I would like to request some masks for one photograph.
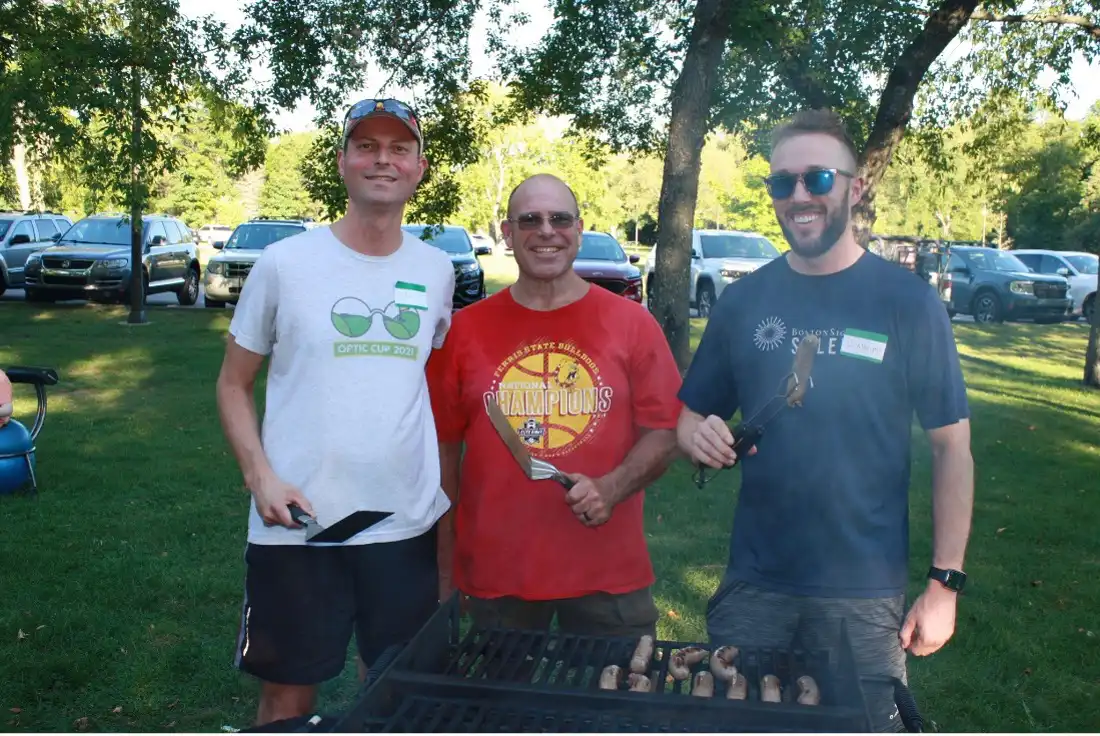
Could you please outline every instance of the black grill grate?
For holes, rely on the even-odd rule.
[[[667,671],[673,653],[694,643],[656,641],[647,674],[654,686],[649,692],[631,692],[625,678],[638,640],[570,635],[555,632],[497,629],[472,629],[460,636],[456,600],[440,608],[420,633],[394,659],[334,730],[362,732],[578,732],[799,731],[853,732],[870,730],[864,697],[846,634],[836,652],[806,650],[793,642],[789,648],[759,648],[733,643],[740,651],[735,663],[749,690],[744,701],[726,698],[726,683],[716,680],[710,698],[691,694],[694,673],[711,670],[706,660],[695,664],[688,680],[674,680]],[[798,705],[797,677],[811,675],[820,689],[820,705]],[[765,674],[775,675],[781,683],[781,703],[762,702],[760,682]],[[605,665],[621,666],[625,673],[618,690],[600,689],[599,680]]]

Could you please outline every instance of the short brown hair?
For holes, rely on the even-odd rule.
[[[854,142],[842,118],[829,108],[801,110],[790,119],[775,128],[771,136],[771,150],[773,151],[783,142],[798,135],[811,134],[822,134],[830,136],[842,143],[850,153],[857,166],[859,162],[859,155]]]

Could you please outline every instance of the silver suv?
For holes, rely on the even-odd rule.
[[[314,225],[311,221],[301,220],[256,218],[238,226],[225,242],[215,241],[212,246],[220,252],[211,257],[206,266],[204,280],[205,306],[209,308],[224,308],[227,303],[237,303],[241,289],[251,269],[267,246],[274,242],[306,231]]]
[[[754,271],[761,266],[780,256],[780,251],[762,234],[747,231],[696,229],[692,231],[692,248],[689,293],[690,306],[696,309],[699,317],[707,318],[725,287],[737,279]],[[651,288],[655,264],[656,248],[652,248],[648,256],[646,288],[648,308],[652,309],[652,292]]]
[[[24,284],[24,267],[29,256],[54,244],[74,224],[66,215],[48,212],[0,212],[0,296],[9,288],[22,288]]]

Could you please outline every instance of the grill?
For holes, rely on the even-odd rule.
[[[727,699],[725,683],[715,679],[712,697],[693,695],[695,673],[711,671],[706,661],[694,664],[689,680],[673,680],[667,670],[673,652],[692,645],[710,649],[706,643],[656,641],[647,674],[655,685],[648,691],[630,692],[626,678],[637,639],[570,635],[555,631],[471,628],[463,633],[456,596],[442,606],[407,646],[386,651],[368,674],[367,686],[359,700],[346,713],[314,730],[352,732],[866,732],[871,730],[864,692],[843,622],[840,626],[839,646],[832,650],[808,650],[795,643],[784,649],[741,646],[734,664],[749,686],[744,700]],[[802,675],[811,675],[821,691],[819,705],[799,705],[796,681]],[[761,678],[765,675],[776,675],[781,685],[781,702],[761,701]],[[601,689],[600,674],[607,665],[620,665],[625,673],[617,690]],[[914,707],[898,701],[906,724],[920,723]]]
[[[628,288],[628,282],[621,280],[593,278],[589,280],[590,282],[616,294],[621,294]]]
[[[243,278],[247,277],[253,265],[252,263],[239,263],[229,261],[231,262],[226,262],[226,275],[231,278]]]
[[[81,270],[90,268],[95,261],[91,259],[73,259],[57,256],[47,256],[42,259],[45,268],[54,269],[68,269]]]
[[[1034,283],[1034,295],[1038,298],[1042,298],[1046,299],[1053,298],[1060,299],[1065,297],[1068,288],[1063,285],[1041,282]]]

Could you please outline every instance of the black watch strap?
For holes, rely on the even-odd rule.
[[[928,577],[941,583],[947,588],[956,592],[961,592],[965,586],[967,577],[965,573],[959,570],[949,569],[943,569],[933,566],[929,568]]]

